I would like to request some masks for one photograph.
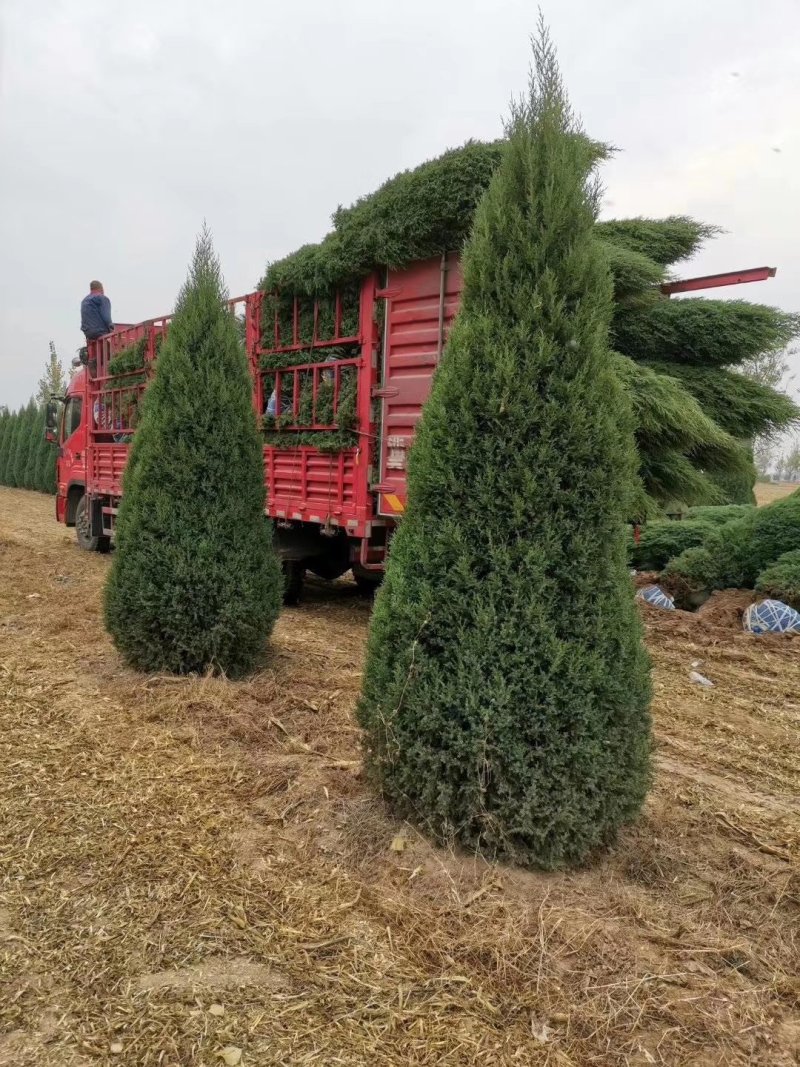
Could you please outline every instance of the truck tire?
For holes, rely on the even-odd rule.
[[[353,567],[353,577],[358,590],[361,595],[369,597],[373,597],[381,583],[383,575],[382,573],[370,572]]]
[[[75,525],[76,535],[79,547],[84,550],[105,553],[110,550],[110,538],[106,536],[91,536],[90,517],[87,497],[85,493],[80,499],[77,506],[75,516]]]
[[[306,568],[303,560],[283,560],[282,565],[284,583],[283,604],[287,606],[297,606],[300,602],[302,597]]]

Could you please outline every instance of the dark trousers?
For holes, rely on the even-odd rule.
[[[87,343],[85,348],[81,349],[80,354],[81,362],[88,367],[90,377],[94,377],[97,372],[97,363],[96,359],[90,360],[88,354],[88,346],[90,342],[97,340],[108,335],[104,334],[90,336],[85,334],[85,338]]]

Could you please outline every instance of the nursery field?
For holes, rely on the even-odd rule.
[[[765,505],[789,495],[798,489],[798,483],[778,482],[769,483],[765,482],[757,482],[755,488],[756,499],[759,506]]]
[[[800,1052],[800,638],[745,636],[739,618],[750,594],[716,593],[696,615],[643,608],[654,666],[655,780],[645,815],[587,870],[545,875],[498,867],[427,844],[413,829],[388,818],[362,781],[354,715],[370,608],[349,583],[310,585],[304,606],[284,610],[262,671],[243,682],[138,675],[123,667],[102,628],[101,593],[109,559],[79,552],[72,533],[53,521],[53,498],[0,487],[0,1065],[19,1067],[286,1065],[722,1065],[792,1066]],[[706,689],[689,679],[694,670],[715,683]]]

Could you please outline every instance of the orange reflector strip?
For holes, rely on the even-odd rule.
[[[404,505],[397,495],[393,494],[387,494],[383,497],[386,503],[394,512],[403,512],[405,509]]]

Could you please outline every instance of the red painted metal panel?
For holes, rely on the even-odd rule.
[[[383,362],[383,378],[379,392],[382,404],[380,447],[379,515],[396,518],[403,511],[406,500],[406,476],[408,455],[423,405],[429,396],[434,371],[438,363],[443,345],[458,308],[463,281],[457,254],[452,253],[446,256],[416,263],[403,270],[389,272],[386,288],[386,308]]]
[[[369,484],[370,469],[374,463],[376,428],[372,411],[372,390],[377,380],[377,353],[378,335],[375,320],[375,277],[369,277],[362,285],[359,309],[359,335],[354,338],[339,337],[342,319],[341,298],[336,299],[334,339],[312,340],[309,349],[319,349],[318,361],[263,370],[257,366],[261,356],[293,351],[290,345],[264,350],[259,336],[252,351],[256,378],[255,400],[258,411],[263,412],[273,389],[291,405],[292,411],[285,413],[281,432],[286,434],[287,445],[291,446],[292,434],[301,431],[327,431],[337,428],[336,417],[343,371],[351,367],[356,376],[356,426],[359,444],[336,453],[323,452],[309,446],[276,448],[272,446],[265,447],[265,476],[268,514],[275,519],[291,519],[321,523],[330,522],[346,528],[354,536],[362,536],[374,514],[374,501]],[[320,421],[316,409],[318,388],[324,374],[334,377],[334,422]],[[313,399],[310,423],[299,423],[301,375],[311,376]],[[331,364],[324,364],[325,351],[333,342],[343,345],[358,342],[359,353]],[[262,294],[253,294],[251,319],[255,329],[261,322]],[[319,310],[315,305],[314,316],[316,322]]]
[[[776,275],[776,268],[761,267],[688,279],[665,283],[661,287],[661,292],[667,295],[684,292],[697,291],[725,286],[766,280]]]
[[[93,466],[92,479],[90,487],[92,493],[113,496],[120,496],[122,491],[122,476],[127,461],[129,449],[126,444],[120,444],[100,442],[93,445]]]
[[[282,449],[267,446],[264,451],[265,459],[265,478],[268,496],[268,513],[274,518],[346,525],[349,520],[359,520],[365,518],[356,514],[358,467],[358,449],[352,448],[336,453],[324,453],[312,448]]]
[[[144,357],[144,371],[148,378],[157,352],[157,339],[166,334],[171,317],[167,316],[130,327],[118,328],[111,334],[88,344],[89,369],[85,406],[87,430],[86,471],[86,487],[89,494],[96,496],[119,496],[121,492],[122,473],[127,460],[130,439],[135,429],[139,402],[146,387],[141,368],[121,375],[109,375],[109,364],[114,357],[144,337],[147,341]],[[113,376],[114,386],[109,385]]]

